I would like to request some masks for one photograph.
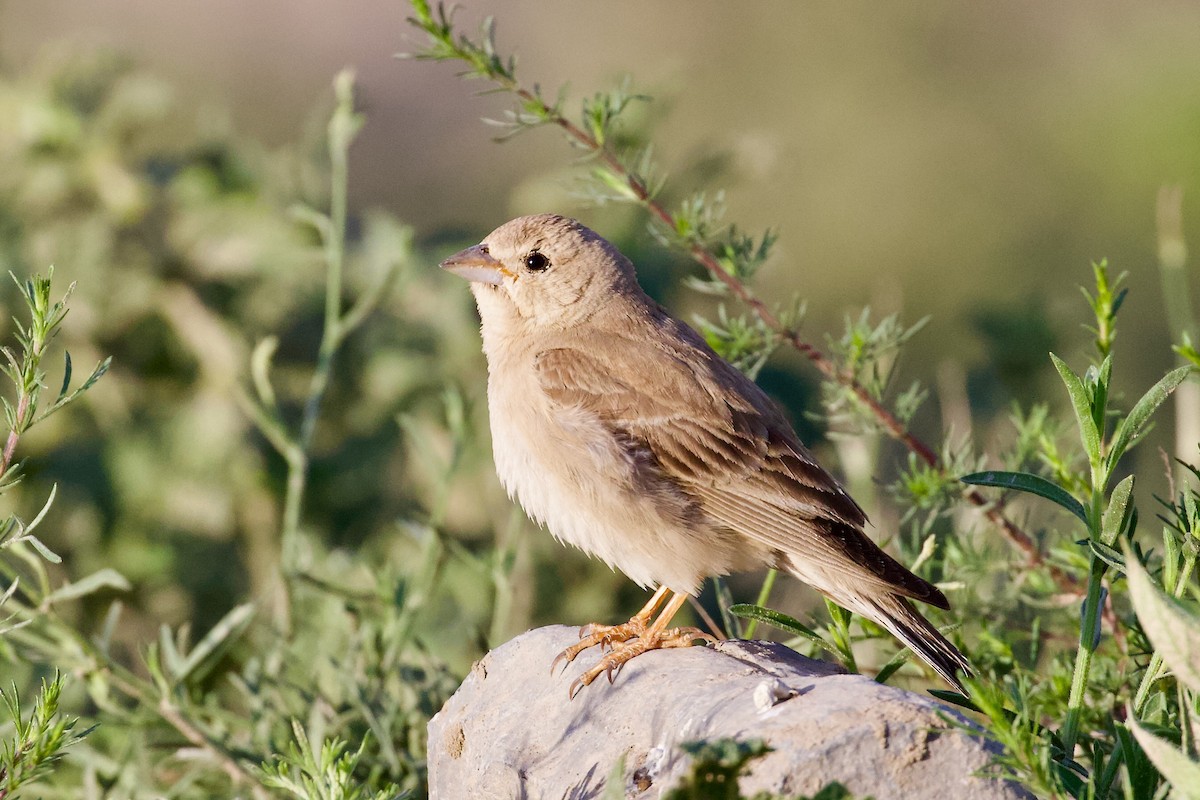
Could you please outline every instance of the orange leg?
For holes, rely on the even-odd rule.
[[[668,629],[667,626],[687,600],[688,594],[674,593],[654,622],[646,626],[654,612],[662,602],[668,591],[662,586],[642,610],[627,623],[615,626],[586,626],[580,632],[584,637],[579,643],[567,649],[555,659],[552,669],[562,660],[571,661],[582,651],[597,644],[612,646],[612,650],[571,684],[569,694],[573,698],[583,686],[587,686],[602,674],[606,674],[611,684],[614,675],[625,663],[638,655],[656,649],[690,646],[700,640],[715,642],[715,638],[693,627]]]
[[[552,675],[561,662],[565,664],[573,661],[581,652],[594,646],[611,647],[614,642],[621,642],[642,635],[646,630],[654,613],[663,602],[669,590],[665,587],[660,587],[641,610],[626,623],[610,626],[593,623],[581,627],[579,632],[580,642],[567,648],[554,659],[551,666]]]

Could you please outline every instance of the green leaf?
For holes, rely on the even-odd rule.
[[[1133,509],[1130,501],[1134,484],[1134,475],[1129,475],[1116,486],[1111,493],[1108,505],[1102,516],[1101,533],[1100,542],[1111,547],[1116,541],[1121,532],[1127,528]]]
[[[273,359],[279,343],[278,336],[267,336],[260,340],[253,349],[250,361],[250,370],[253,383],[260,402],[265,409],[275,411],[277,404],[275,392],[270,378],[270,374],[273,364]]]
[[[1100,464],[1101,457],[1100,434],[1093,417],[1093,399],[1078,376],[1070,368],[1067,364],[1051,352],[1050,356],[1066,387],[1073,407],[1084,448],[1091,464]]]
[[[1149,418],[1174,390],[1192,372],[1192,367],[1184,366],[1169,372],[1139,399],[1126,417],[1116,427],[1112,445],[1108,454],[1108,468],[1112,469],[1131,443],[1141,432]]]
[[[990,486],[1030,493],[1050,500],[1075,515],[1086,525],[1088,521],[1083,505],[1062,487],[1043,477],[1028,473],[999,471],[985,471],[967,475],[960,478],[962,482],[973,485]]]
[[[1171,797],[1183,800],[1200,800],[1200,762],[1193,760],[1176,745],[1152,734],[1134,719],[1130,708],[1129,726],[1141,747],[1159,771],[1172,785],[1174,791]]]
[[[174,634],[170,626],[161,623],[159,631],[159,651],[161,663],[166,673],[173,676],[177,671],[182,661],[182,657],[175,643]]]
[[[1200,691],[1200,615],[1195,607],[1190,607],[1168,595],[1155,585],[1147,571],[1126,547],[1125,556],[1130,595],[1136,614],[1152,644],[1179,681],[1194,691]]]
[[[55,499],[57,490],[57,483],[51,485],[52,486],[47,500],[40,511],[30,523],[23,527],[22,534],[27,535],[37,528],[44,519],[52,505]],[[62,560],[55,555],[47,560],[50,560],[54,563],[58,563]]]
[[[982,709],[966,695],[956,691],[936,689],[930,689],[928,693],[940,700],[965,708],[974,712],[983,713]]]
[[[1104,359],[1099,369],[1089,368],[1084,382],[1091,387],[1092,401],[1091,405],[1093,422],[1102,439],[1105,429],[1107,404],[1112,368],[1112,358],[1110,353]]]
[[[752,604],[737,604],[728,608],[731,614],[740,617],[755,619],[785,631],[804,638],[810,641],[836,656],[841,655],[834,645],[828,642],[816,632],[794,618],[790,616],[777,611]]]
[[[14,539],[10,542],[23,542],[29,544],[42,558],[51,563],[57,564],[62,562],[62,558],[51,550],[37,537],[31,534],[25,534]]]
[[[111,568],[104,568],[78,581],[64,585],[46,597],[44,601],[46,605],[82,597],[106,588],[128,591],[132,589],[130,582],[116,570]]]
[[[1132,796],[1131,800],[1152,800],[1159,783],[1159,774],[1141,747],[1137,742],[1128,726],[1118,723],[1114,727],[1121,755],[1126,765]],[[1117,757],[1116,751],[1109,757]]]
[[[626,200],[635,201],[639,198],[630,186],[628,180],[604,167],[597,167],[592,170],[592,177],[607,188],[615,196]]]
[[[891,676],[905,664],[909,662],[913,654],[911,650],[906,647],[897,652],[877,673],[874,679],[877,683],[884,684],[889,680]]]
[[[72,364],[71,357],[69,352],[64,352],[64,356],[65,364],[63,381],[56,402],[61,402],[68,392],[72,375]]]
[[[176,681],[181,682],[189,678],[200,680],[246,628],[252,619],[255,611],[254,604],[248,603],[237,606],[229,612],[208,632],[176,667],[172,669],[172,676]]]
[[[1126,562],[1121,553],[1117,550],[1099,541],[1089,539],[1084,541],[1095,556],[1105,563],[1121,572],[1125,572],[1126,568]]]

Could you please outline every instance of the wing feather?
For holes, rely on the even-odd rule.
[[[946,602],[940,592],[888,556],[861,530],[867,516],[832,477],[815,462],[769,399],[754,384],[713,353],[685,325],[669,341],[684,342],[673,349],[639,347],[617,336],[585,351],[578,347],[559,347],[540,352],[535,362],[542,389],[553,402],[594,412],[613,434],[650,453],[662,476],[694,500],[711,520],[780,554],[785,569],[787,559],[806,561],[847,582],[865,582],[944,607]]]

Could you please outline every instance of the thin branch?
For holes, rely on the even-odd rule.
[[[157,707],[158,715],[193,745],[210,753],[217,759],[222,769],[235,785],[248,785],[254,797],[263,800],[270,796],[252,775],[228,752],[219,744],[195,727],[167,698],[163,697]]]
[[[717,639],[723,641],[728,639],[724,632],[696,597],[689,596],[688,600],[693,609]]]
[[[10,431],[6,440],[2,455],[0,455],[0,475],[6,474],[14,456],[18,442],[30,415],[30,395],[19,389],[19,397],[16,412],[16,423]]]

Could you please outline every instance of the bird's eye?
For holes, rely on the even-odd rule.
[[[528,270],[537,272],[546,270],[550,265],[550,261],[545,255],[535,249],[525,256],[524,265]]]
[[[488,255],[490,251],[488,245],[482,242],[478,247],[479,248],[479,252],[485,255]]]

